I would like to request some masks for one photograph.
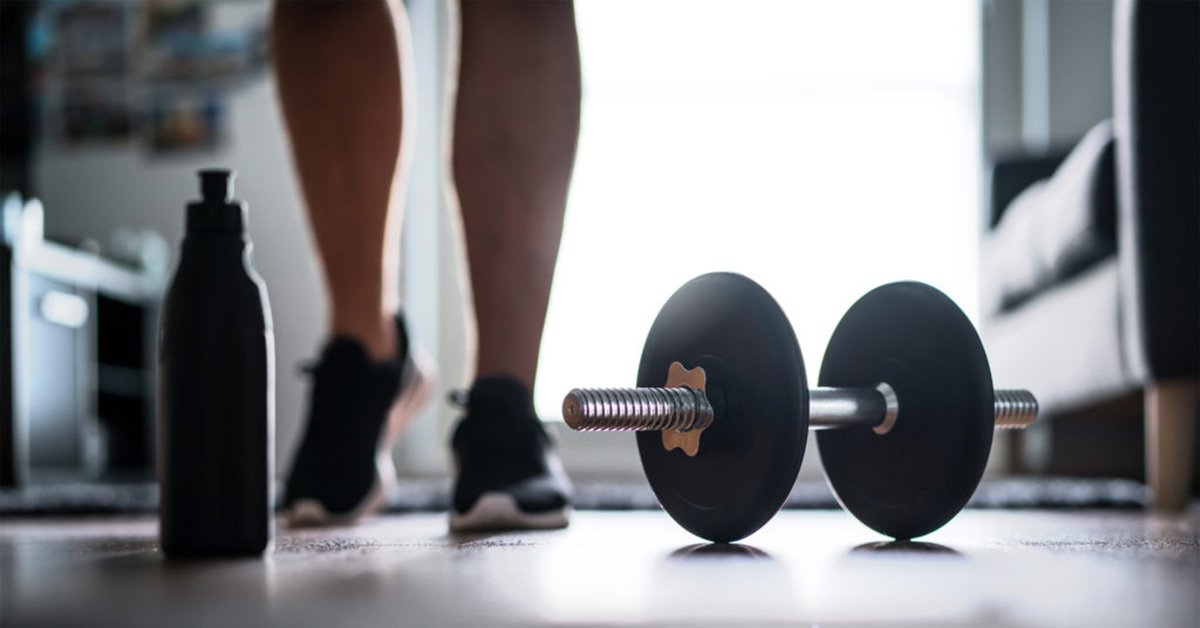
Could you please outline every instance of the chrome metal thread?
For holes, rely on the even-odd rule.
[[[563,401],[563,417],[570,428],[580,431],[684,431],[707,428],[714,420],[713,409],[704,391],[685,387],[655,388],[573,389]],[[810,427],[818,430],[863,424],[858,397],[868,391],[885,399],[889,396],[881,389],[817,389],[821,394],[815,395]],[[1038,415],[1038,402],[1028,390],[999,389],[994,391],[994,420],[996,429],[1022,429],[1033,423]],[[881,410],[880,415],[872,424],[886,425],[889,414]],[[894,398],[881,406],[891,412],[894,404]],[[891,420],[903,421],[902,412]],[[845,403],[829,405],[831,401],[845,401]]]
[[[998,389],[994,391],[995,425],[996,429],[1022,429],[1033,423],[1038,415],[1038,402],[1032,393],[1028,390],[1006,389]]]
[[[666,388],[584,389],[573,389],[565,398],[563,404],[563,417],[570,428],[581,431],[616,431],[671,430],[684,431],[707,428],[713,422],[713,409],[703,391],[685,387]]]

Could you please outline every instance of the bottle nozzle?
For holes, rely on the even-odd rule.
[[[246,206],[233,198],[233,181],[236,173],[229,169],[214,169],[199,170],[201,200],[188,203],[187,234],[244,234]]]
[[[224,169],[206,169],[199,171],[201,196],[204,202],[212,204],[224,204],[232,201],[233,191],[233,180],[236,175],[232,170]]]

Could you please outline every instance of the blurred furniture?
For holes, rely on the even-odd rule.
[[[0,190],[13,190],[26,195],[30,190],[30,167],[35,129],[35,116],[33,90],[33,68],[28,59],[29,48],[27,23],[35,8],[33,0],[4,0],[0,5],[0,130]]]
[[[982,247],[983,333],[997,382],[1032,389],[1041,401],[1046,418],[1115,399],[1138,389],[1144,390],[1146,473],[1156,508],[1176,509],[1186,505],[1194,469],[1200,363],[1200,48],[1200,2],[1126,1],[1114,5],[1113,119],[1096,126],[1068,153],[1018,156],[997,160],[989,166],[991,219]]]
[[[120,264],[91,252],[49,242],[42,237],[43,214],[39,201],[24,202],[14,193],[4,200],[0,247],[0,486],[116,479],[150,479],[153,475],[154,432],[153,427],[153,338],[161,279],[134,266]]]

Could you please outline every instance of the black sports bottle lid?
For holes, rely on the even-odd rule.
[[[188,235],[203,234],[243,234],[246,222],[245,217],[246,210],[243,203],[232,198],[235,172],[228,169],[203,169],[198,172],[200,183],[201,201],[188,203],[187,220],[187,231]]]

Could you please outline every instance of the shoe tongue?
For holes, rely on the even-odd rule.
[[[402,315],[398,314],[394,317],[394,323],[396,327],[396,344],[394,356],[380,360],[375,360],[369,353],[364,345],[356,338],[346,335],[338,335],[330,338],[322,352],[321,362],[378,367],[390,369],[396,369],[402,366],[408,357],[409,347],[409,339],[405,321]]]
[[[321,365],[329,365],[334,364],[343,365],[366,366],[371,362],[364,346],[356,340],[345,336],[339,336],[331,339],[327,344],[322,353],[321,360]]]
[[[322,353],[320,361],[314,371],[321,376],[342,384],[337,385],[359,386],[368,382],[385,383],[389,386],[399,385],[402,366],[393,360],[378,362],[374,361],[361,343],[354,339],[346,337],[335,337],[329,341]]]
[[[469,393],[469,414],[473,416],[481,416],[485,415],[502,416],[508,419],[523,418],[531,418],[535,416],[530,391],[521,383],[511,378],[500,376],[486,376],[476,380]]]

